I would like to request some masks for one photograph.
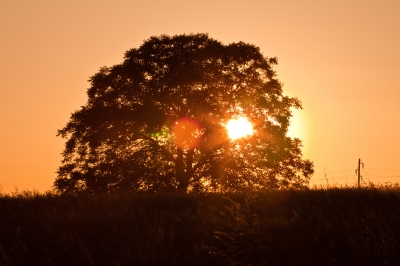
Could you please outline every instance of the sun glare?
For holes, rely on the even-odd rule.
[[[242,118],[232,119],[227,123],[226,127],[228,132],[229,138],[233,140],[236,139],[250,135],[253,133],[253,127],[251,123],[245,118],[241,117]]]

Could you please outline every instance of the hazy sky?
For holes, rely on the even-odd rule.
[[[87,80],[103,66],[111,66],[122,62],[124,51],[140,46],[149,36],[165,34],[204,33],[226,44],[241,41],[258,45],[265,56],[280,58],[275,69],[287,95],[298,97],[303,103],[304,110],[294,114],[292,133],[304,141],[304,157],[314,161],[316,171],[311,183],[326,183],[325,176],[332,183],[353,184],[356,179],[355,171],[359,157],[365,164],[362,178],[376,182],[400,182],[400,0],[338,0],[334,1],[234,0],[193,1],[189,0],[129,1],[100,1],[0,0],[0,184],[6,192],[35,188],[41,191],[50,189],[55,179],[65,141],[55,134],[65,125],[73,111],[86,103]]]

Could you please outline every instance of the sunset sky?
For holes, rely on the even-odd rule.
[[[354,184],[356,180],[355,170],[360,157],[366,166],[361,173],[365,181],[400,183],[400,0],[374,0],[298,1],[272,0],[219,0],[99,1],[1,0],[0,7],[0,184],[5,192],[12,192],[15,188],[44,191],[51,189],[60,162],[65,140],[56,136],[57,130],[63,128],[72,113],[86,103],[87,80],[102,67],[122,63],[125,50],[138,47],[151,36],[164,34],[203,33],[226,44],[241,41],[259,46],[265,56],[279,58],[279,64],[275,68],[285,94],[299,98],[303,104],[303,111],[295,112],[290,134],[304,140],[304,157],[314,162],[315,172],[310,184],[326,184],[326,179],[332,184]]]

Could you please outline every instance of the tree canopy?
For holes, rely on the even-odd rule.
[[[62,163],[58,170],[58,176],[54,183],[55,188],[63,192],[83,191],[106,192],[121,189],[146,190],[217,191],[235,191],[251,189],[301,187],[307,184],[313,172],[313,163],[302,158],[301,140],[287,136],[291,115],[291,108],[301,108],[301,102],[296,98],[283,95],[282,87],[273,68],[278,59],[265,57],[256,46],[242,42],[225,45],[204,33],[172,36],[163,35],[149,38],[138,48],[128,50],[122,63],[109,67],[103,67],[89,79],[91,86],[87,92],[88,102],[73,114],[64,128],[58,131],[58,135],[66,139]],[[253,125],[254,134],[238,139],[229,139],[225,125],[231,118],[246,117]]]

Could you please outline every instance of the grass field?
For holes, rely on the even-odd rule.
[[[299,190],[280,190],[235,194],[157,194],[125,192],[103,195],[59,195],[52,193],[23,192],[10,194],[0,194],[0,265],[400,265],[400,190],[398,186],[377,187],[371,186],[362,188],[338,188]]]

